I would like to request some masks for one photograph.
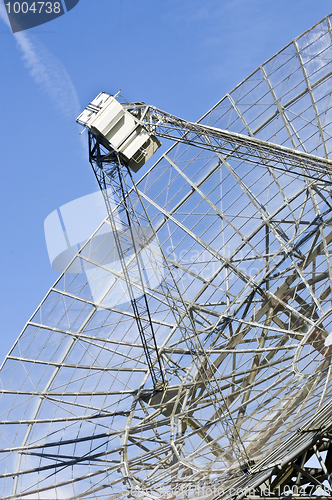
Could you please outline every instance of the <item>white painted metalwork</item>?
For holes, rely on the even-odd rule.
[[[133,171],[137,172],[156,151],[161,145],[160,141],[135,119],[133,115],[126,110],[124,106],[117,101],[114,96],[104,92],[98,95],[85,109],[77,119],[78,123],[92,130],[98,135],[105,137],[112,149],[120,153]]]
[[[139,115],[140,105],[127,106],[149,132],[179,139],[135,185],[128,172],[126,204],[135,215],[135,223],[150,226],[163,267],[163,279],[144,284],[159,356],[168,383],[163,391],[155,391],[133,311],[126,298],[125,276],[107,260],[100,262],[89,239],[54,285],[24,328],[1,368],[1,429],[0,462],[2,499],[106,499],[126,497],[130,493],[138,498],[184,497],[193,487],[201,489],[201,497],[211,497],[207,487],[229,488],[235,485],[260,484],[274,468],[288,463],[304,445],[308,433],[318,460],[322,457],[306,423],[310,420],[321,427],[331,422],[331,408],[323,409],[332,396],[331,375],[332,285],[331,254],[332,230],[332,200],[330,158],[332,131],[332,33],[328,17],[270,59],[213,107],[196,126],[185,121],[161,122],[162,114]],[[109,232],[110,219],[106,219],[92,237]],[[80,271],[86,261],[92,271],[88,281]],[[321,466],[329,483],[329,472]]]

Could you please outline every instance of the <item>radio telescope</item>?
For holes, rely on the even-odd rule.
[[[302,487],[301,497],[308,498],[307,484],[319,491],[326,487],[331,497],[331,413],[332,285],[331,253],[332,163],[328,157],[331,149],[332,37],[331,21],[329,16],[276,54],[216,104],[198,123],[191,123],[143,103],[129,103],[102,92],[77,119],[88,129],[90,160],[108,206],[108,216],[83,246],[47,294],[16,341],[1,368],[1,490],[3,499],[106,499],[131,497],[155,499],[174,498],[243,498],[251,487],[258,498],[262,484],[271,486],[274,499],[284,495],[284,485]],[[135,173],[158,148],[163,137],[176,142],[137,182]],[[315,453],[321,468],[309,469],[304,463]],[[117,266],[108,258],[105,248],[119,256]],[[109,204],[109,189],[116,207]],[[88,267],[90,276],[80,271]]]

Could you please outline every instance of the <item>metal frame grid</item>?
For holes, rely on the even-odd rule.
[[[292,472],[301,453],[306,439],[293,433],[311,419],[321,425],[331,421],[330,407],[323,409],[332,396],[330,336],[332,315],[331,224],[331,179],[328,171],[312,168],[309,175],[300,168],[289,170],[251,160],[252,142],[249,137],[240,156],[231,151],[225,156],[218,151],[178,142],[134,185],[129,182],[128,204],[139,219],[151,226],[160,250],[148,249],[151,263],[163,261],[155,287],[147,278],[145,289],[160,361],[168,382],[163,391],[155,390],[120,265],[98,261],[98,251],[89,240],[41,302],[1,367],[1,416],[0,474],[2,499],[108,499],[131,495],[141,498],[187,497],[194,488],[201,488],[203,498],[211,496],[206,487],[221,486],[231,495],[231,487],[275,480],[277,463],[283,467],[293,459],[284,451],[291,446],[297,453]],[[317,155],[317,165],[328,159],[331,147],[332,35],[329,16],[278,53],[225,97],[202,119],[201,123]],[[112,226],[108,217],[95,232],[113,252],[114,242],[101,230],[104,225]],[[322,443],[313,436],[306,449],[321,449]],[[87,265],[90,271],[89,281],[82,271]],[[328,426],[324,435],[329,445]]]

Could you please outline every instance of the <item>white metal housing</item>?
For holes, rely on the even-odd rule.
[[[161,145],[160,141],[143,127],[132,114],[125,109],[114,97],[106,93],[100,93],[90,104],[77,119],[78,122],[88,127],[98,135],[102,135],[109,143],[112,149],[121,153],[130,168],[136,173]]]

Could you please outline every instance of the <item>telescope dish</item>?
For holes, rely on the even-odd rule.
[[[134,496],[154,499],[189,495],[192,488],[235,487],[252,468],[263,473],[291,443],[295,432],[317,417],[331,399],[332,291],[331,247],[332,235],[332,171],[296,174],[254,161],[251,145],[241,157],[234,150],[225,155],[179,142],[174,144],[129,191],[131,205],[140,216],[147,214],[169,267],[152,287],[148,278],[145,287],[159,355],[168,384],[161,391],[155,390],[131,306],[123,297],[122,278],[115,274],[111,264],[94,261],[94,246],[88,240],[39,305],[3,363],[1,370],[1,485],[2,499],[107,499]],[[332,143],[332,59],[331,20],[329,16],[282,49],[224,97],[198,123],[258,139],[329,160]],[[89,263],[89,281],[81,271],[83,261]],[[107,217],[98,231],[101,236],[109,225]],[[332,416],[325,412],[324,426]],[[161,282],[171,291],[167,297]]]

